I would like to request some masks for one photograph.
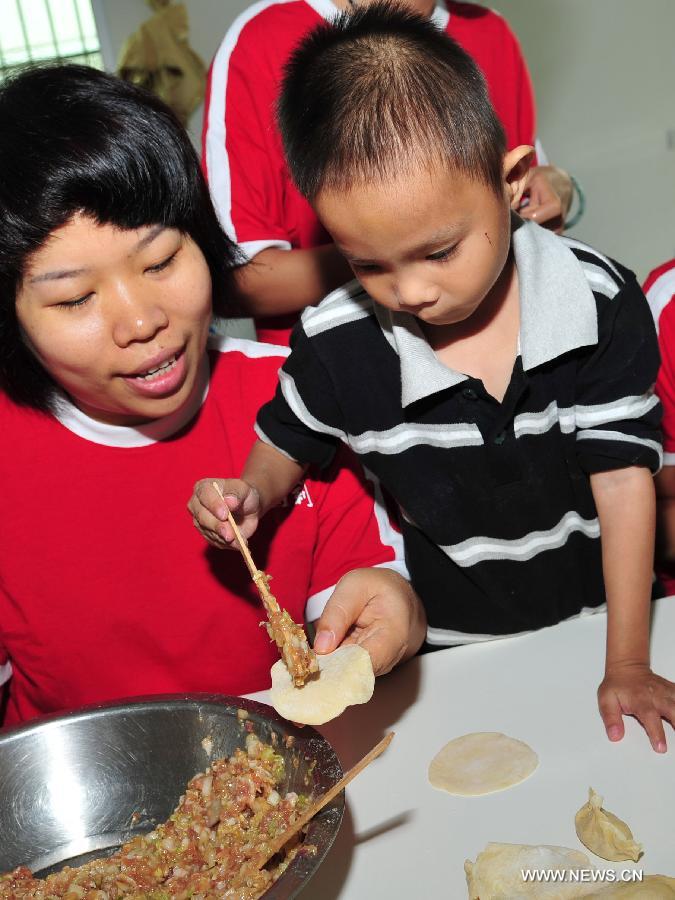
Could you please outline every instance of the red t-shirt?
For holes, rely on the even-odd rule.
[[[274,0],[255,4],[238,17],[228,31],[212,63],[207,90],[203,136],[203,163],[216,209],[229,236],[237,242],[247,259],[269,247],[289,249],[316,247],[331,241],[308,202],[295,190],[285,165],[281,142],[275,122],[275,106],[283,68],[293,49],[308,32],[338,11],[330,0]],[[517,40],[501,15],[471,3],[449,2],[437,6],[431,18],[463,46],[483,70],[495,108],[506,130],[508,147],[535,143],[535,110],[531,80]],[[286,345],[296,315],[258,320],[258,339]]]
[[[662,429],[663,433],[664,467],[675,465],[675,260],[671,260],[651,272],[644,284],[643,289],[649,302],[657,329],[661,359],[661,364],[656,383],[656,390],[663,407]],[[668,594],[675,595],[675,566],[659,569],[657,573]]]
[[[274,392],[278,369],[287,350],[229,338],[210,354],[212,370],[209,384],[208,365],[188,415],[137,429],[101,425],[69,406],[57,418],[17,407],[0,393],[0,500],[3,538],[0,542],[0,673],[10,677],[6,725],[38,715],[127,696],[199,691],[239,694],[268,688],[270,667],[279,655],[258,624],[265,616],[240,554],[210,548],[194,528],[185,507],[197,478],[240,472],[255,437],[253,426],[257,410]],[[377,483],[368,480],[350,453],[324,475],[310,476],[288,502],[267,515],[250,543],[255,562],[273,576],[272,590],[296,621],[318,618],[333,586],[345,572],[361,566],[387,565],[405,573],[401,539],[388,522]]]

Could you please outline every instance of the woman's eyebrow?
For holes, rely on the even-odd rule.
[[[67,278],[74,277],[84,274],[91,270],[85,267],[80,269],[54,270],[29,278],[29,283],[36,283]],[[130,255],[137,253],[154,241],[157,236],[167,228],[163,225],[156,225],[151,228],[150,231],[139,240],[132,250]]]
[[[133,249],[132,254],[141,250],[150,244],[161,233],[165,230],[167,226],[159,224],[152,227],[146,235],[140,239]]]
[[[63,270],[56,270],[44,273],[30,278],[29,283],[37,283],[41,282],[74,277],[89,271],[87,268],[79,268],[81,269]]]

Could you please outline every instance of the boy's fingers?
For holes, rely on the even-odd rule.
[[[653,748],[656,752],[665,753],[667,748],[665,734],[661,717],[652,707],[646,711],[641,713],[636,716],[643,726],[649,738]]]
[[[247,486],[241,482],[233,482],[233,480],[219,479],[202,479],[195,485],[194,494],[198,502],[219,520],[226,521],[228,509],[233,511],[239,508],[245,495]],[[224,499],[220,497],[214,486],[214,482],[220,486]]]
[[[599,696],[599,710],[605,726],[607,735],[610,741],[618,741],[624,736],[624,727],[621,707],[615,694],[613,692],[608,694],[602,692]]]

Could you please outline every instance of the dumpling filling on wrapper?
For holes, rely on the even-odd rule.
[[[302,724],[321,725],[339,716],[347,706],[365,703],[371,699],[374,691],[375,678],[369,653],[363,647],[353,644],[341,646],[331,653],[317,656],[319,672],[308,679],[302,687],[296,687],[284,662],[280,660],[271,667],[272,685],[270,695],[272,705],[279,714],[288,720]]]

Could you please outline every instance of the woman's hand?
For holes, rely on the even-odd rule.
[[[675,684],[653,673],[647,664],[627,663],[608,670],[598,690],[598,701],[600,712],[610,741],[618,741],[624,736],[623,715],[634,715],[644,728],[655,751],[662,753],[666,751],[666,741],[662,719],[666,719],[675,727]]]
[[[565,171],[555,166],[536,166],[531,169],[527,186],[525,192],[529,199],[528,203],[518,209],[519,215],[525,219],[530,219],[547,228],[559,234],[564,230],[564,223],[571,205],[573,190],[571,179]]]
[[[351,571],[341,578],[316,625],[315,651],[320,654],[331,652],[342,644],[357,644],[365,648],[370,654],[375,675],[386,674],[396,665],[414,655],[422,644],[426,631],[426,618],[421,602],[408,582],[394,571],[386,568],[364,568]]]
[[[255,532],[261,515],[260,498],[257,489],[242,479],[229,479],[205,478],[195,484],[193,495],[188,503],[188,510],[193,518],[193,523],[202,536],[212,545],[221,549],[237,547],[233,530],[227,519],[228,508],[232,513],[243,537],[247,539]],[[214,487],[214,482],[218,484],[222,492],[224,501],[218,494]]]

